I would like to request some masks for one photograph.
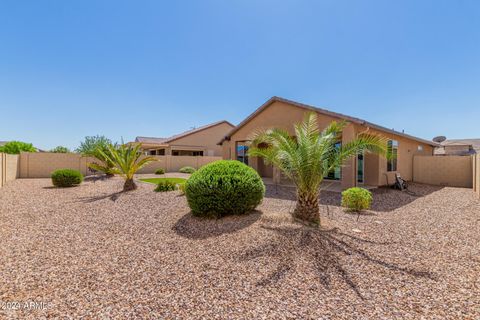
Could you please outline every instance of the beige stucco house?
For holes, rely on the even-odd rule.
[[[249,158],[247,154],[249,140],[254,130],[276,127],[285,129],[294,134],[293,124],[302,121],[307,112],[316,112],[321,130],[333,121],[345,120],[348,124],[343,132],[340,143],[345,143],[354,138],[357,134],[366,130],[383,135],[389,139],[389,145],[393,153],[397,155],[395,159],[389,160],[377,155],[367,153],[351,159],[340,168],[329,174],[329,179],[340,181],[343,188],[359,185],[378,186],[387,184],[387,179],[390,184],[394,182],[395,173],[399,173],[405,180],[411,180],[413,173],[413,155],[433,155],[434,147],[438,146],[438,143],[422,139],[386,128],[360,119],[278,97],[272,97],[225,136],[219,143],[223,147],[223,159],[236,159],[245,163],[257,170],[262,177],[273,178],[273,181],[280,182],[282,178],[277,169],[265,164],[264,159]]]
[[[172,136],[168,138],[142,137],[136,137],[135,143],[142,143],[142,148],[146,154],[153,155],[191,156],[222,156],[222,148],[217,144],[219,140],[235,127],[227,121],[223,120],[190,130],[177,135]]]

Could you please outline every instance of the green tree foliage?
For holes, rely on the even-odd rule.
[[[27,143],[19,141],[11,141],[4,144],[6,145],[0,146],[0,151],[1,153],[14,154],[20,154],[20,152],[37,152],[37,150],[31,143]]]
[[[66,147],[62,146],[58,146],[49,151],[51,152],[56,153],[70,153],[70,150]]]

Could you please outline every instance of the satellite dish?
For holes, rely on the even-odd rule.
[[[440,143],[446,140],[447,138],[444,136],[437,136],[432,139],[435,142]]]

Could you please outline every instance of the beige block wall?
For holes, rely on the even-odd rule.
[[[143,168],[138,171],[138,173],[154,173],[157,169],[161,168],[165,170],[165,172],[178,172],[180,168],[187,166],[193,167],[197,169],[206,164],[222,159],[222,157],[195,156],[153,156],[157,161],[150,163]]]
[[[87,163],[96,160],[93,158],[84,157],[78,154],[70,153],[30,153],[22,152],[20,155],[20,178],[49,178],[52,172],[58,169],[72,169],[80,171],[84,175],[92,174],[88,171]]]
[[[473,188],[477,195],[480,197],[480,155],[476,154],[473,158]]]
[[[204,152],[204,156],[222,156],[222,147],[217,144],[233,127],[233,126],[225,122],[223,122],[215,126],[197,132],[179,139],[172,141],[170,145],[170,149],[174,150],[183,149],[189,150],[193,149],[198,150],[197,147],[201,147]]]
[[[428,184],[446,186],[472,188],[473,184],[473,158],[470,156],[444,156],[440,157],[436,156],[414,156],[414,168],[413,181]]]
[[[19,156],[10,154],[0,153],[0,187],[4,186],[7,182],[15,180],[19,177]]]

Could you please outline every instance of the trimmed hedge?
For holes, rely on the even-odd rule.
[[[54,171],[51,176],[52,182],[54,186],[59,187],[70,187],[75,186],[81,184],[83,180],[83,176],[79,171],[71,169],[60,169],[55,171]]]
[[[243,214],[253,210],[261,203],[265,193],[265,187],[261,178],[254,169],[236,160],[218,160],[202,167],[191,176],[187,181],[185,185],[185,194],[193,215],[211,217],[220,217],[232,214]]]
[[[162,168],[160,168],[156,170],[155,173],[155,174],[160,175],[165,174],[165,170]]]
[[[195,168],[188,166],[184,167],[183,167],[178,171],[181,173],[193,174],[196,170]]]
[[[170,180],[163,180],[158,183],[156,189],[155,187],[154,191],[159,192],[164,192],[173,191],[177,189],[177,184],[174,182]]]
[[[359,212],[366,209],[369,209],[371,205],[373,197],[371,192],[364,188],[354,187],[355,188],[350,188],[342,192],[342,200],[341,205],[349,210]]]

